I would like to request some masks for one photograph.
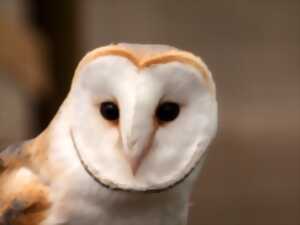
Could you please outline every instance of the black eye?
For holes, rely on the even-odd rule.
[[[159,120],[163,122],[169,122],[177,118],[178,114],[179,116],[180,109],[179,105],[176,103],[170,102],[166,102],[159,105],[156,111],[156,116],[158,119]]]
[[[105,119],[113,121],[118,119],[119,117],[119,111],[118,107],[115,103],[111,102],[104,102],[101,104],[100,111],[102,115]]]

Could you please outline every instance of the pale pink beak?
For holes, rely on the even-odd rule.
[[[133,175],[135,176],[143,161],[147,155],[152,144],[153,135],[147,135],[147,137],[142,138],[138,140],[137,139],[134,141],[128,143],[127,149],[125,149],[125,156],[129,164]]]

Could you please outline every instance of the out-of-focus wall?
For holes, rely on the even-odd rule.
[[[27,19],[28,21],[28,6],[26,0],[2,0],[0,4],[0,8],[1,16],[2,19],[5,18],[10,20],[26,22]]]
[[[5,146],[31,137],[36,134],[39,124],[37,112],[37,103],[51,90],[51,84],[46,61],[46,49],[41,37],[31,25],[29,21],[27,1],[22,0],[4,0],[0,2],[0,101],[1,105],[0,116],[0,150]]]
[[[78,32],[82,54],[95,47],[113,42],[164,43],[195,52],[203,57],[212,71],[217,84],[218,96],[220,108],[220,129],[216,140],[212,146],[207,162],[193,196],[190,221],[190,225],[300,225],[300,71],[300,1],[289,0],[257,1],[236,0],[224,1],[173,1],[169,0],[137,1],[103,1],[89,0],[79,2],[78,17]]]

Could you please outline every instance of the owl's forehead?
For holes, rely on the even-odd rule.
[[[152,65],[165,64],[173,62],[179,62],[193,67],[198,70],[203,77],[214,94],[214,86],[212,78],[210,72],[205,64],[201,59],[201,58],[189,52],[180,50],[176,48],[170,46],[164,45],[156,45],[136,44],[132,44],[122,43],[120,44],[114,44],[94,49],[94,50],[85,55],[85,56],[80,62],[76,70],[74,80],[78,76],[80,70],[88,64],[102,57],[109,56],[116,56],[123,57],[127,59],[133,63],[138,69],[143,69],[152,66]]]

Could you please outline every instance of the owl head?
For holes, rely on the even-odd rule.
[[[128,191],[160,191],[165,190],[185,180],[199,164],[204,155],[209,144],[215,135],[217,126],[217,107],[215,87],[210,71],[200,58],[188,52],[182,51],[172,47],[159,45],[116,44],[103,47],[93,50],[84,57],[77,67],[70,91],[64,105],[64,109],[68,115],[70,136],[78,159],[86,172],[99,183],[109,188]]]

